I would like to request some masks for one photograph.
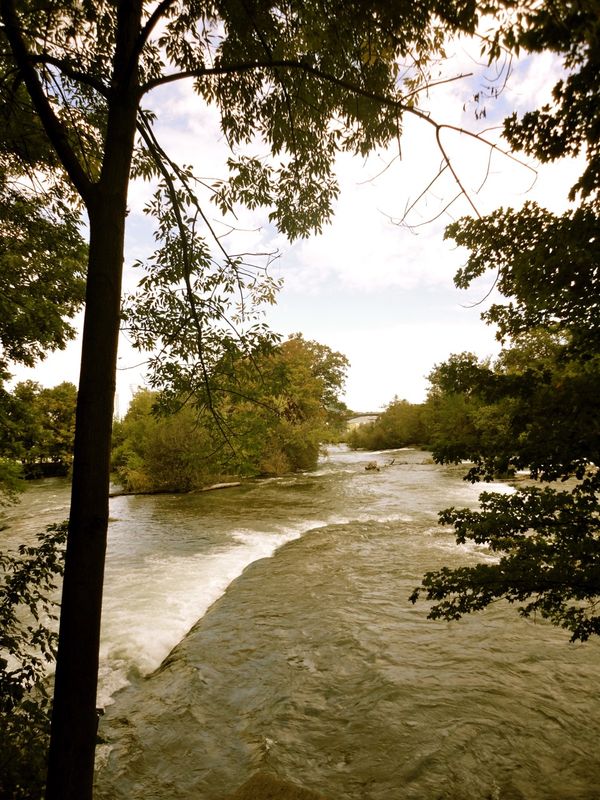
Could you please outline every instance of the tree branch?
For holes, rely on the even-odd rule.
[[[46,132],[70,179],[84,201],[88,203],[93,185],[82,166],[69,143],[63,126],[54,112],[44,91],[37,73],[31,61],[31,56],[21,35],[19,23],[12,0],[2,0],[0,11],[5,27],[5,31],[15,61],[23,76],[23,79]]]
[[[453,125],[436,122],[430,115],[411,104],[410,99],[418,90],[412,91],[405,96],[393,97],[364,89],[351,82],[322,71],[306,61],[290,59],[268,60],[208,67],[166,75],[148,82],[139,89],[142,94],[160,86],[188,78],[246,72],[261,69],[273,70],[277,73],[278,69],[300,70],[330,84],[346,90],[360,97],[372,100],[400,112],[410,114],[434,127],[438,147],[445,163],[458,187],[478,218],[480,215],[475,204],[465,188],[450,159],[441,141],[441,131],[447,129],[471,137],[534,172],[535,170],[524,162],[481,135]],[[444,84],[464,76],[439,81],[432,85]]]
[[[180,205],[177,198],[177,194],[172,177],[156,149],[148,126],[143,121],[138,124],[138,130],[154,160],[156,165],[167,185],[177,223],[180,233],[182,245],[183,275],[187,297],[197,335],[198,357],[207,394],[208,407],[225,439],[229,440],[222,426],[220,416],[213,402],[211,384],[207,366],[204,359],[203,324],[197,308],[195,297],[191,283],[192,266],[188,246],[187,229],[182,217]]]
[[[60,59],[48,54],[41,54],[39,55],[33,55],[29,56],[29,61],[33,64],[46,64],[54,66],[58,69],[67,77],[85,84],[94,89],[104,97],[108,99],[109,95],[109,88],[100,81],[88,74],[74,69],[67,63]]]
[[[148,40],[153,30],[170,6],[174,4],[175,0],[162,0],[152,13],[140,32],[131,54],[130,67],[130,72],[138,62],[144,47]]]

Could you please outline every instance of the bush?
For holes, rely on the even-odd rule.
[[[4,800],[37,800],[42,796],[45,778],[45,766],[49,732],[50,706],[47,689],[48,670],[55,657],[57,634],[55,630],[58,582],[63,572],[63,546],[66,539],[67,523],[49,526],[38,538],[37,546],[20,546],[17,553],[0,552],[0,572],[2,576],[0,587],[0,728],[3,732],[0,742],[0,797]]]

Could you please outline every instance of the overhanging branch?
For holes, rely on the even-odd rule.
[[[482,135],[457,126],[438,122],[427,113],[414,106],[412,99],[419,90],[411,90],[408,94],[395,97],[367,90],[349,81],[323,71],[303,59],[275,59],[267,58],[266,60],[208,67],[174,73],[149,81],[140,88],[141,96],[155,88],[185,79],[248,72],[256,70],[299,70],[318,79],[363,98],[368,99],[395,110],[398,114],[405,113],[411,114],[434,128],[437,144],[444,161],[459,189],[476,215],[480,215],[474,202],[455,169],[441,141],[441,132],[446,129],[473,138],[489,147],[491,151],[496,151],[534,172],[536,171],[524,162]],[[461,75],[438,81],[431,85],[442,85],[469,75]]]
[[[88,74],[75,69],[69,64],[63,60],[47,54],[29,56],[29,59],[32,64],[42,64],[56,67],[62,74],[71,79],[89,86],[95,90],[105,98],[109,98],[109,88],[99,80]]]
[[[19,22],[12,0],[2,0],[0,11],[5,28],[5,32],[15,61],[23,77],[25,84],[45,130],[70,179],[85,203],[90,199],[92,183],[75,154],[69,142],[63,126],[55,114],[44,91],[36,71],[33,65],[31,56],[21,34]]]

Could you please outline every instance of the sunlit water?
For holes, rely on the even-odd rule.
[[[498,605],[485,613],[453,624],[427,621],[425,605],[412,606],[406,599],[424,571],[443,565],[466,564],[493,557],[483,548],[455,546],[451,533],[436,526],[437,511],[450,505],[475,505],[480,488],[461,481],[462,469],[437,467],[416,450],[364,455],[334,447],[315,473],[251,483],[238,488],[180,496],[122,497],[112,499],[104,611],[100,703],[105,705],[97,796],[101,799],[220,800],[259,768],[317,790],[333,800],[437,800],[600,799],[599,710],[600,649],[597,643],[569,646],[566,635],[548,625],[519,619],[514,610]],[[64,517],[69,489],[59,481],[36,484],[14,515],[8,538],[26,537],[44,522]],[[374,459],[382,465],[381,472],[365,472],[364,465]]]

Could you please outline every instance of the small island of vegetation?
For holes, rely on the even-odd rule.
[[[197,404],[180,397],[168,398],[145,388],[136,393],[123,420],[115,423],[112,461],[115,478],[127,492],[185,492],[241,477],[272,476],[315,468],[322,443],[341,439],[346,426],[347,409],[340,396],[349,364],[345,356],[317,342],[304,339],[299,333],[280,343],[249,356],[235,353],[221,367],[228,380],[228,388],[220,392],[213,389],[211,403]]]

